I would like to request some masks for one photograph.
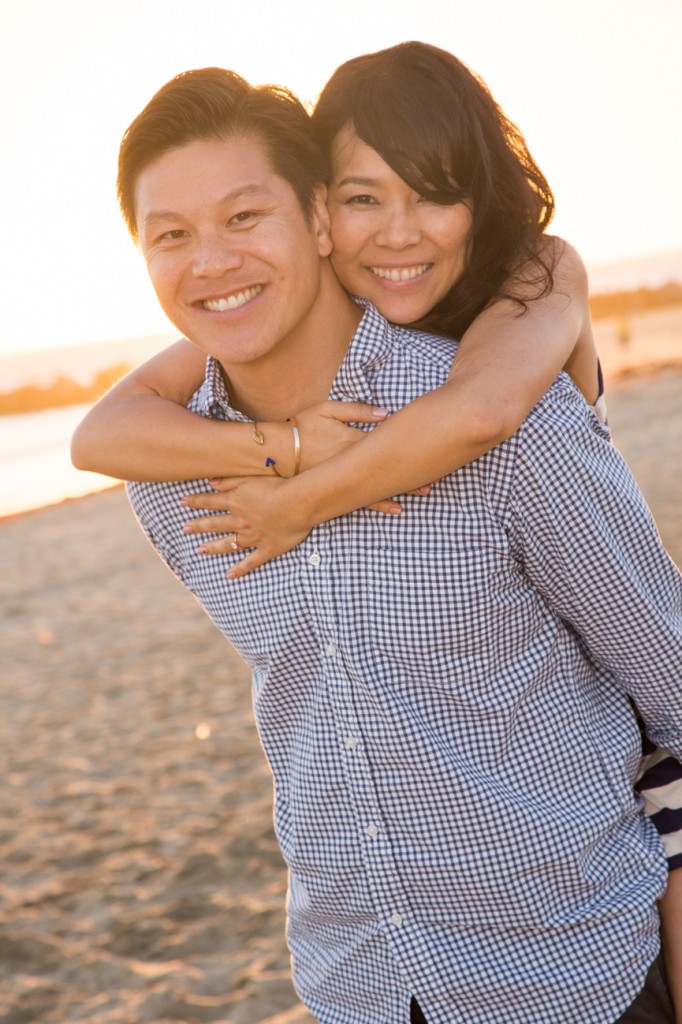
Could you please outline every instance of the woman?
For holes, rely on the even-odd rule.
[[[411,43],[351,61],[339,68],[323,91],[312,118],[319,141],[332,160],[329,201],[336,273],[350,292],[369,298],[388,319],[461,339],[447,385],[412,404],[367,434],[347,429],[345,422],[380,422],[384,411],[331,403],[300,412],[295,431],[290,424],[257,424],[263,447],[254,442],[254,426],[204,420],[181,408],[204,377],[204,357],[191,345],[182,342],[125,379],[89,414],[74,438],[74,461],[79,467],[131,479],[173,479],[226,476],[252,478],[215,484],[225,492],[187,498],[187,506],[214,511],[230,509],[230,518],[213,515],[191,519],[187,532],[231,532],[201,545],[205,554],[254,547],[230,576],[239,576],[298,543],[315,524],[372,502],[388,513],[400,513],[400,505],[384,499],[455,470],[510,436],[563,366],[592,405],[600,398],[598,363],[590,327],[585,274],[578,256],[567,246],[543,235],[553,213],[553,196],[517,129],[504,117],[481,82],[451,55],[425,44]],[[672,903],[679,901],[677,875],[666,899],[672,904],[664,927],[676,926]],[[299,441],[302,473],[296,476]],[[458,256],[466,240],[464,261]]]

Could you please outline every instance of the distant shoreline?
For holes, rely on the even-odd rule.
[[[39,412],[51,409],[94,402],[137,364],[130,361],[119,361],[109,367],[95,372],[89,382],[83,382],[61,373],[48,383],[42,384],[28,383],[8,391],[0,392],[0,416]],[[589,301],[593,321],[613,319],[618,321],[622,330],[626,332],[628,318],[634,315],[673,306],[682,306],[682,284],[672,281],[658,287],[642,287],[635,289],[604,292],[593,296]]]
[[[133,367],[127,363],[118,363],[110,368],[97,372],[89,384],[82,384],[67,376],[60,375],[51,383],[47,385],[27,384],[8,392],[0,393],[0,416],[40,412],[67,406],[93,403]]]

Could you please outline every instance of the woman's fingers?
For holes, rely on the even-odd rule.
[[[403,505],[395,499],[386,499],[367,506],[369,510],[380,512],[386,514],[395,515],[400,514],[403,510]],[[408,494],[423,497],[429,494],[431,489],[430,485],[426,485],[408,492]]]
[[[231,567],[227,574],[227,580],[234,580],[244,576],[255,569],[263,565],[273,557],[262,552],[257,549],[252,551],[244,558]]]
[[[199,554],[206,555],[233,554],[237,551],[246,550],[250,547],[239,534],[234,532],[225,535],[224,537],[209,541],[203,541],[197,550]]]
[[[240,524],[244,528],[244,523],[234,518],[228,513],[227,514],[202,517],[198,517],[187,521],[182,531],[187,534],[210,533],[231,533],[239,529]]]
[[[353,402],[328,401],[322,404],[321,408],[322,414],[346,423],[359,422],[379,422],[389,416],[386,408],[371,406],[364,403]]]

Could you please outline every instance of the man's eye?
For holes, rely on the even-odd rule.
[[[186,237],[187,233],[184,229],[174,229],[164,233],[160,235],[158,241],[176,240],[181,238]]]
[[[256,212],[252,210],[246,210],[238,213],[231,217],[229,221],[230,224],[243,224],[256,216]]]

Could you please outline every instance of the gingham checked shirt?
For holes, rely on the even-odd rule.
[[[406,498],[403,515],[391,517],[364,510],[317,527],[299,547],[237,582],[224,579],[233,556],[200,557],[197,538],[181,533],[189,512],[177,504],[184,493],[207,490],[207,481],[129,485],[133,506],[153,545],[254,669],[254,715],[275,778],[275,828],[290,872],[288,935],[297,990],[322,1024],[406,1024],[413,994],[431,1024],[605,1024],[616,1019],[635,997],[659,946],[655,902],[665,887],[666,866],[658,836],[632,792],[642,745],[627,693],[635,699],[653,740],[682,758],[682,592],[679,575],[661,547],[649,513],[624,463],[568,379],[563,374],[510,441],[436,485],[428,498]],[[331,398],[364,401],[395,409],[445,380],[454,350],[448,341],[393,327],[369,307],[334,382]],[[236,420],[217,366],[209,360],[206,380],[190,404],[201,415]]]

